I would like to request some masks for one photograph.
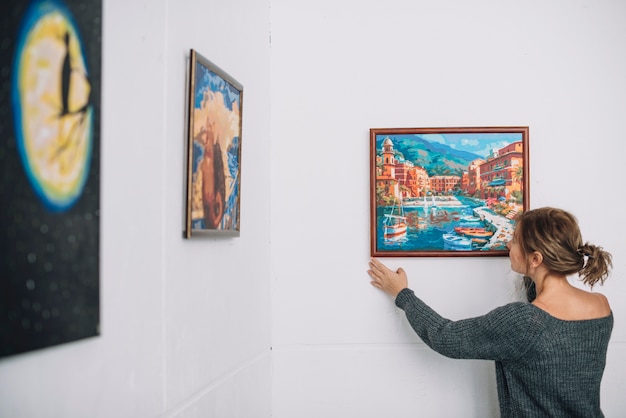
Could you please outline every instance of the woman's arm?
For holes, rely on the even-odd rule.
[[[457,321],[452,321],[441,316],[416,296],[412,290],[408,288],[408,281],[406,273],[401,267],[394,272],[377,260],[371,258],[368,272],[373,286],[394,297],[396,305],[404,310],[409,323],[416,333],[429,347],[445,356],[456,358],[489,359],[494,360],[515,359],[522,355],[534,340],[534,335],[538,328],[531,319],[535,313],[530,305],[521,303],[510,304],[496,309],[483,316]]]

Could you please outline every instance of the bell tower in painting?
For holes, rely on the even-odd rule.
[[[395,179],[395,159],[392,140],[388,137],[386,137],[383,142],[382,146],[383,162],[383,170],[382,172],[383,176],[387,176]]]

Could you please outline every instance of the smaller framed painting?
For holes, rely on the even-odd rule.
[[[376,257],[463,256],[508,256],[506,244],[512,237],[516,216],[529,208],[528,127],[472,127],[468,128],[400,128],[370,129],[370,219],[371,255]]]
[[[191,49],[190,54],[188,97],[186,218],[184,237],[189,238],[198,235],[226,236],[235,237],[240,236],[241,147],[243,88],[241,84],[206,58]]]

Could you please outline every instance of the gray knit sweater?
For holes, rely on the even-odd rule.
[[[450,358],[495,360],[498,395],[502,417],[542,417],[587,418],[604,417],[600,407],[600,384],[605,366],[607,347],[613,325],[613,315],[593,320],[571,321],[560,320],[531,304],[518,302],[508,304],[479,317],[456,321],[443,318],[423,302],[409,289],[404,289],[396,296],[395,304],[405,311],[408,321],[417,334],[430,348]]]

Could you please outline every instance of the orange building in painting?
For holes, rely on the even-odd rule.
[[[431,187],[428,174],[424,168],[417,166],[412,162],[396,157],[392,140],[388,137],[382,142],[382,154],[376,157],[377,166],[376,179],[377,187],[383,188],[386,196],[394,197],[399,199],[403,198],[424,196]]]
[[[483,199],[504,197],[506,199],[510,199],[513,192],[521,192],[523,179],[523,144],[521,140],[510,144],[500,149],[493,152],[485,162],[480,165],[480,184],[481,196]]]
[[[468,195],[473,196],[476,192],[480,190],[481,186],[481,176],[480,178],[481,170],[481,165],[486,161],[482,159],[476,159],[471,162],[468,167],[467,176],[467,184],[463,189]]]
[[[396,164],[395,153],[393,147],[393,142],[388,137],[383,141],[382,158],[377,156],[377,161],[379,164],[377,170],[376,181],[377,187],[382,187],[385,191],[385,195],[394,197],[400,199],[401,197],[400,193],[399,182],[396,178]]]
[[[522,192],[523,176],[523,145],[522,141],[512,143],[502,148],[493,150],[486,160],[479,158],[470,162],[466,172],[461,176],[434,176],[430,177],[424,168],[416,165],[412,162],[396,156],[392,140],[387,136],[382,143],[382,154],[376,156],[376,187],[383,190],[384,196],[400,199],[414,197],[421,197],[430,192],[437,194],[447,194],[451,192],[462,191],[471,196],[476,195],[483,199],[496,198],[511,199],[513,192]]]
[[[451,191],[459,190],[461,185],[461,177],[457,176],[431,176],[430,179],[430,188],[434,193],[441,194],[445,194]]]
[[[412,162],[408,161],[401,157],[395,157],[395,175],[400,184],[405,184],[407,181],[408,172],[415,167]]]
[[[413,166],[407,173],[406,180],[405,184],[410,191],[411,197],[420,197],[426,195],[426,193],[430,188],[429,176],[424,168],[417,166]]]

